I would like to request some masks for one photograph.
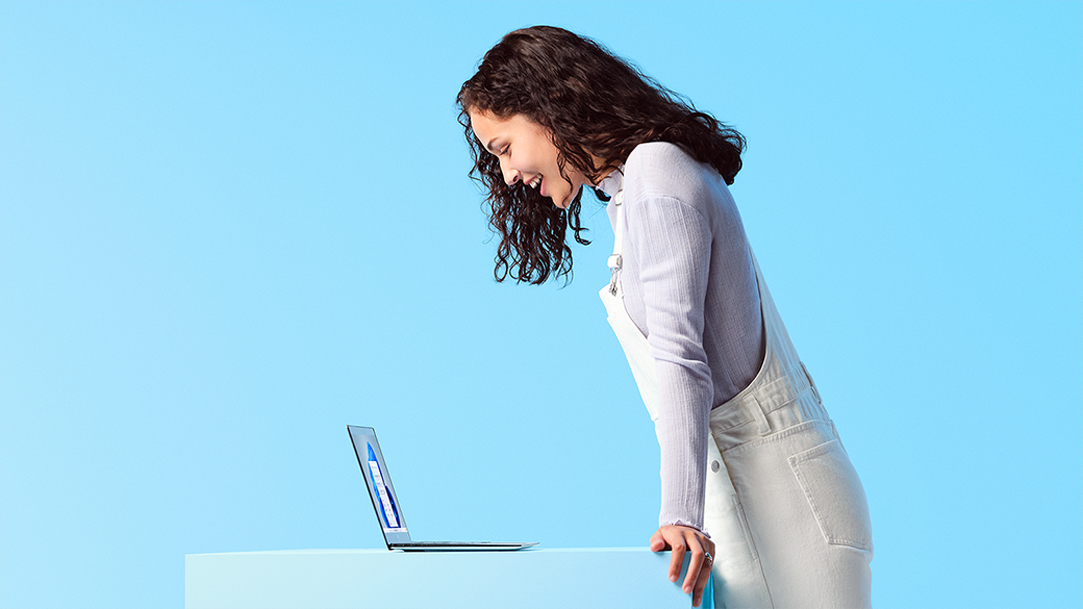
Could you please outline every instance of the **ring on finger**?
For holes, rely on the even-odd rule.
[[[713,557],[710,552],[705,551],[704,553],[707,564],[712,564],[713,562]]]

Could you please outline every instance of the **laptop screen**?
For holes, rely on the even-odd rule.
[[[410,542],[410,536],[383,456],[373,428],[356,426],[347,426],[357,458],[363,474],[369,494],[387,544]]]

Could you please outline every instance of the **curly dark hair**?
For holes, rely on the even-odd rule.
[[[540,284],[552,277],[571,278],[572,254],[565,237],[570,226],[578,243],[588,245],[580,219],[582,188],[565,210],[555,207],[549,198],[520,182],[507,186],[497,157],[487,152],[470,127],[469,111],[487,112],[503,120],[519,114],[547,129],[558,152],[557,160],[563,179],[568,165],[580,171],[592,184],[625,161],[636,145],[652,141],[665,141],[679,145],[700,162],[711,164],[730,185],[742,164],[740,156],[745,147],[745,137],[708,114],[696,110],[690,101],[662,86],[596,42],[563,29],[547,26],[537,26],[511,32],[484,55],[476,74],[464,83],[457,97],[459,115],[474,162],[469,175],[487,187],[491,229],[501,237],[496,254],[494,276],[498,282],[510,276],[517,281]],[[603,192],[595,190],[599,198],[607,200]]]

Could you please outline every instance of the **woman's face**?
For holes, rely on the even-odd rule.
[[[521,181],[529,187],[537,188],[541,195],[550,198],[557,207],[565,208],[569,205],[586,182],[584,175],[577,169],[567,165],[566,172],[570,183],[562,177],[557,163],[558,151],[546,129],[522,115],[514,115],[506,119],[502,119],[489,112],[470,110],[469,115],[472,129],[484,148],[499,159],[500,167],[505,181],[509,186]]]

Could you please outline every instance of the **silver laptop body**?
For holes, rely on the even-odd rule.
[[[388,470],[373,428],[348,425],[347,428],[386,544],[389,550],[418,551],[507,551],[518,550],[536,545],[539,542],[436,542],[411,540]]]

